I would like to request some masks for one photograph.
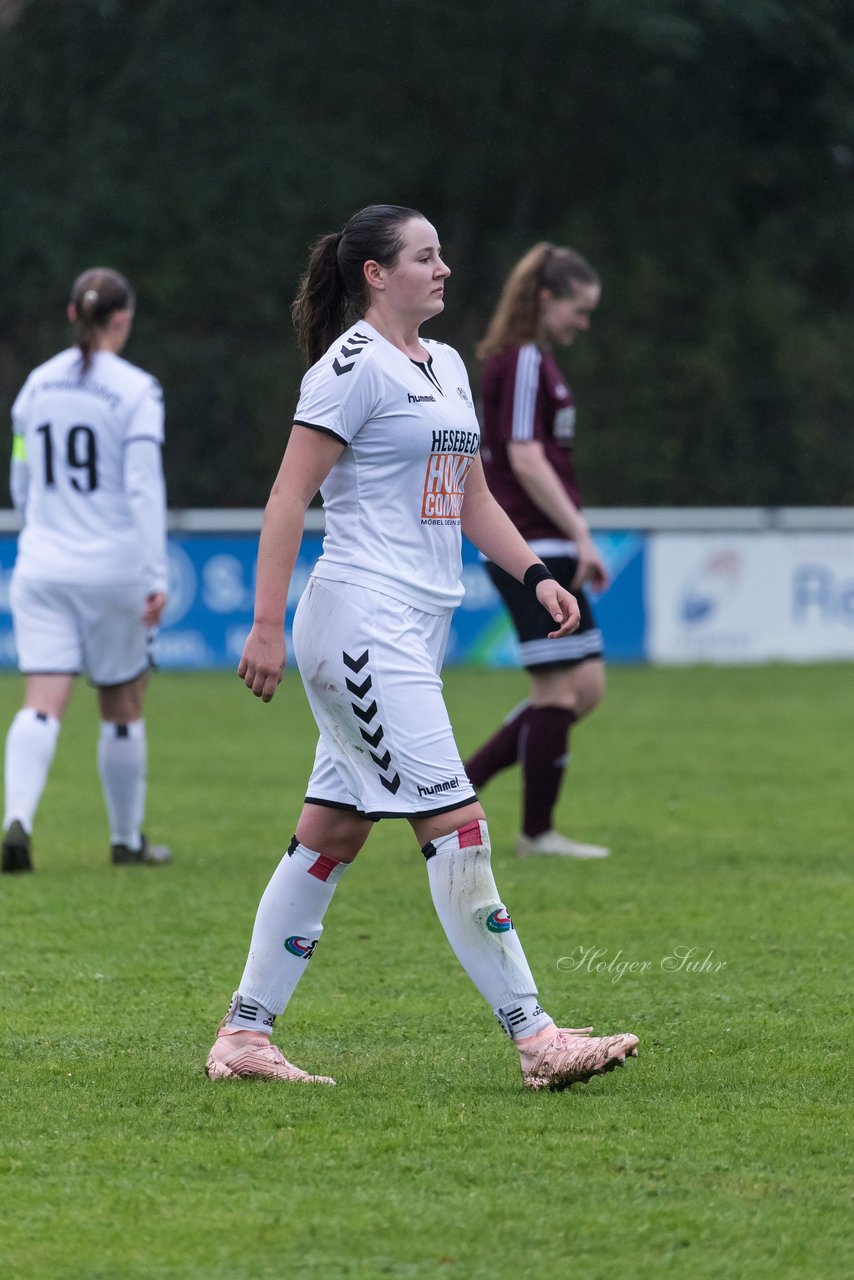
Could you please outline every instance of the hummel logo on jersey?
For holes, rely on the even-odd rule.
[[[435,403],[436,398],[432,395],[412,395],[411,392],[408,396],[408,403],[415,403],[430,402]]]
[[[355,358],[363,349],[365,345],[373,341],[371,337],[354,332],[348,340],[349,344],[343,343],[339,352],[347,359],[348,363],[342,363],[337,356],[333,361],[333,369],[338,377],[354,368]]]

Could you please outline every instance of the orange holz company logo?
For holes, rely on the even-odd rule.
[[[442,521],[459,521],[463,502],[465,479],[474,461],[473,457],[462,453],[450,452],[434,452],[429,456],[426,472],[421,515],[423,521],[435,522]]]

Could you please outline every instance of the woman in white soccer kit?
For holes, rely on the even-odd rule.
[[[327,523],[323,551],[294,616],[293,649],[321,736],[296,833],[260,901],[244,972],[206,1062],[209,1078],[248,1077],[330,1083],[291,1064],[271,1042],[273,1023],[285,1008],[321,937],[322,919],[340,880],[379,818],[406,817],[424,854],[434,907],[456,956],[519,1050],[523,1079],[531,1088],[559,1088],[610,1069],[636,1051],[636,1036],[591,1037],[588,1029],[560,1030],[540,1005],[528,963],[492,875],[487,821],[459,757],[441,691],[440,670],[453,608],[461,601],[461,535],[463,531],[492,560],[528,586],[554,620],[554,638],[569,634],[578,624],[577,602],[550,576],[488,492],[478,455],[479,431],[465,367],[453,348],[420,337],[420,325],[442,311],[446,268],[434,228],[415,210],[381,204],[363,210],[315,245],[293,309],[298,335],[309,360],[289,442],[265,512],[259,547],[255,617],[237,672],[265,703],[272,698],[284,672],[284,608],[308,503],[320,489]]]
[[[115,271],[94,267],[75,280],[67,310],[76,342],[31,373],[13,405],[12,499],[23,520],[11,586],[11,605],[19,668],[25,678],[24,703],[8,732],[5,751],[5,807],[2,868],[7,873],[32,869],[31,831],[56,747],[62,719],[77,675],[85,671],[97,691],[102,721],[96,757],[110,825],[112,861],[116,864],[167,861],[168,849],[148,844],[141,832],[145,799],[147,750],[143,706],[153,632],[165,608],[167,586],[165,489],[162,471],[163,407],[161,388],[155,379],[120,357],[134,319],[134,295],[127,281]]]

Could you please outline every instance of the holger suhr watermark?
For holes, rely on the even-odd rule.
[[[727,967],[727,962],[716,958],[713,948],[703,954],[703,949],[695,946],[678,945],[657,961],[625,958],[622,948],[610,955],[607,949],[580,945],[569,955],[560,957],[557,962],[558,971],[573,973],[607,974],[614,984],[628,974],[644,974],[656,969],[668,973],[681,973],[690,975],[719,973]]]

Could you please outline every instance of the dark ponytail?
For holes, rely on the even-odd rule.
[[[308,265],[301,279],[298,292],[292,306],[292,316],[298,343],[304,352],[309,365],[313,365],[346,326],[344,322],[351,304],[338,264],[338,252],[342,237],[341,233],[325,235],[312,246]]]
[[[365,261],[374,260],[387,269],[395,265],[403,243],[402,227],[405,223],[423,216],[414,209],[391,205],[372,205],[354,214],[339,233],[324,236],[312,246],[309,260],[292,307],[292,315],[298,341],[310,365],[316,362],[345,328],[350,312],[356,317],[364,314],[369,302],[363,270]]]
[[[72,287],[70,301],[75,310],[74,327],[74,341],[81,351],[81,377],[89,371],[99,331],[105,326],[113,312],[133,308],[135,301],[135,295],[127,280],[117,272],[107,268],[92,268],[82,273],[75,281]]]

